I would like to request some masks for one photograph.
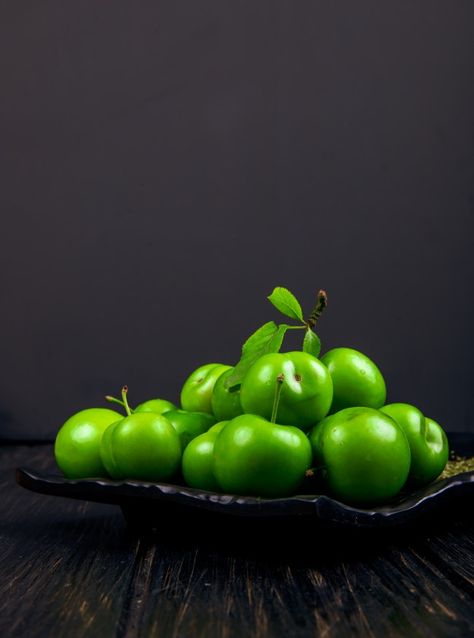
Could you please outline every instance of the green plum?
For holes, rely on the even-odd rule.
[[[345,409],[325,418],[310,431],[309,437],[313,450],[314,464],[316,468],[323,466],[323,474],[332,493],[343,501],[360,505],[381,503],[390,499],[399,493],[408,478],[411,457],[409,443],[402,428],[389,416],[375,409],[364,407],[354,407]]]
[[[153,413],[139,413],[128,416],[110,426],[103,435],[101,447],[101,456],[109,474],[115,479],[134,479],[148,481],[156,481],[167,480],[174,476],[179,468],[181,457],[181,444],[178,434],[164,416]]]
[[[252,495],[264,497],[282,497],[295,493],[305,477],[306,471],[310,468],[312,457],[311,445],[306,435],[298,427],[278,425],[256,415],[246,414],[236,417],[227,423],[215,440],[213,472],[219,486],[224,492],[243,495]]]
[[[163,415],[172,425],[178,434],[182,445],[183,451],[189,443],[196,437],[208,431],[210,427],[216,423],[215,417],[207,413],[197,412],[191,412],[176,409],[167,412]]]
[[[164,399],[156,398],[144,402],[135,407],[133,411],[135,413],[152,412],[158,414],[163,414],[171,410],[177,409],[177,406],[170,401]]]
[[[377,409],[384,405],[386,398],[386,385],[383,377],[379,369],[374,362],[362,353],[354,349],[341,347],[330,350],[321,358],[321,362],[327,367],[332,378],[334,393],[330,414],[337,412],[348,407],[369,407]]]
[[[180,466],[182,451],[180,437],[166,417],[152,412],[132,413],[128,405],[126,394],[128,389],[124,386],[122,393],[127,415],[109,426],[103,434],[100,447],[100,452],[103,463],[111,477],[115,479],[134,479],[146,481],[161,481],[170,479],[176,474]]]
[[[187,484],[191,487],[211,491],[219,491],[219,486],[215,478],[213,470],[214,456],[214,444],[219,433],[229,421],[222,421],[212,426],[207,432],[196,437],[189,443],[184,451],[182,459],[182,474]]]
[[[106,408],[90,408],[81,411],[70,417],[60,429],[56,437],[54,451],[57,464],[66,477],[72,479],[81,478],[102,477],[108,475],[100,458],[100,442],[103,433],[109,425],[124,417],[120,413]]]
[[[247,372],[241,384],[241,404],[245,413],[259,415],[267,419],[271,418],[275,394],[275,385],[277,378],[282,377],[283,381],[276,419],[278,424],[295,426],[304,430],[318,422],[328,413],[333,398],[333,385],[327,368],[315,357],[305,352],[293,352],[269,354],[260,357]]]
[[[103,433],[101,438],[99,451],[101,460],[107,475],[113,478],[121,475],[116,465],[112,450],[112,434],[114,430],[113,426],[124,418],[122,415],[119,421],[112,423]]]
[[[381,411],[393,418],[404,431],[410,445],[411,455],[410,482],[417,485],[423,485],[432,481],[440,475],[445,468],[449,455],[449,444],[445,433],[439,424],[423,415],[419,409],[412,405],[404,403],[393,403],[382,407]]]
[[[220,375],[215,384],[214,387],[211,399],[211,403],[212,411],[218,421],[230,420],[231,419],[242,414],[243,412],[240,400],[240,389],[233,389],[231,392],[225,385],[227,378],[233,373],[234,369],[232,368]]]
[[[215,363],[211,363],[199,367],[187,378],[182,388],[180,398],[181,402],[181,406],[184,410],[192,412],[204,412],[212,414],[212,407],[211,402],[213,390],[217,379],[225,372],[231,368],[231,366]]]

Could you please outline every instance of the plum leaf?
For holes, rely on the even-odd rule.
[[[279,352],[288,326],[284,324],[278,325],[271,320],[259,328],[246,340],[242,347],[242,352],[240,360],[234,368],[232,374],[228,376],[225,382],[225,387],[230,390],[236,386],[240,385],[245,375],[251,366],[262,356],[266,354]]]
[[[304,322],[302,309],[300,304],[294,295],[287,289],[283,287],[276,287],[268,298],[269,301],[283,314],[288,317]]]

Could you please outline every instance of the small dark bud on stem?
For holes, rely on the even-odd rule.
[[[317,300],[316,304],[313,309],[309,318],[306,323],[309,328],[313,329],[317,321],[324,310],[327,306],[328,301],[327,294],[324,290],[320,290],[317,296]]]

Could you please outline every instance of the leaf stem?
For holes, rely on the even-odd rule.
[[[128,416],[131,416],[132,412],[132,411],[128,403],[127,396],[128,390],[128,386],[124,385],[122,388],[121,393],[123,404],[125,408],[126,412]]]
[[[282,388],[284,380],[284,374],[279,374],[276,380],[276,383],[274,399],[271,418],[270,421],[271,423],[275,423],[276,421]]]
[[[309,318],[306,320],[306,324],[309,328],[313,329],[317,321],[324,310],[327,306],[327,294],[323,289],[318,292],[316,303],[311,313]]]

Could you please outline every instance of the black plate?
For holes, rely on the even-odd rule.
[[[103,479],[71,480],[58,475],[44,475],[19,467],[16,474],[18,484],[27,489],[45,494],[119,505],[129,523],[141,527],[156,526],[170,512],[202,518],[231,518],[269,520],[295,519],[367,529],[409,524],[452,505],[459,510],[466,501],[472,500],[474,493],[474,471],[465,472],[449,478],[440,479],[426,487],[401,495],[390,504],[366,509],[353,507],[340,502],[327,495],[304,494],[286,498],[270,499],[236,496],[203,491],[179,485],[133,481],[115,481]],[[470,456],[474,454],[474,435],[449,433],[451,448],[458,456]]]

